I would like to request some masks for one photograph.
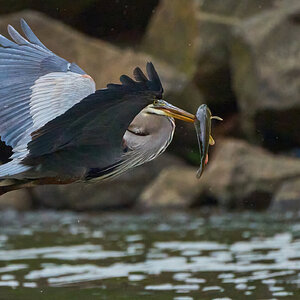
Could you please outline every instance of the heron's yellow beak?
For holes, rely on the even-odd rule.
[[[183,110],[177,107],[172,105],[165,101],[161,101],[160,105],[159,105],[156,107],[155,108],[160,110],[163,111],[164,115],[178,119],[188,122],[194,122],[196,116]]]

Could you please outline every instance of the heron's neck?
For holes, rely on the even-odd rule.
[[[124,136],[124,142],[130,152],[134,155],[139,155],[144,157],[145,161],[151,160],[155,158],[166,150],[172,140],[175,128],[175,123],[173,118],[162,116],[147,114],[148,115],[140,116],[138,115],[131,124],[126,132]]]

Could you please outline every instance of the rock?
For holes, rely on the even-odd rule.
[[[197,85],[205,98],[205,102],[212,108],[215,113],[225,112],[229,112],[236,109],[235,98],[231,88],[230,55],[229,47],[233,28],[245,19],[270,8],[277,1],[273,0],[262,1],[260,0],[245,0],[241,1],[231,0],[193,0],[189,1],[175,0],[162,0],[159,5],[150,23],[141,48],[157,57],[161,58],[189,75],[191,81]],[[189,99],[186,101],[191,101],[194,99]]]
[[[169,207],[184,208],[189,207],[196,196],[197,192],[197,187],[199,182],[196,178],[196,167],[178,166],[176,167],[172,166],[161,171],[158,177],[156,178],[148,185],[140,196],[139,201],[139,206],[147,208],[154,208]]]
[[[197,21],[194,13],[197,11],[197,6],[195,1],[189,1],[189,4],[183,1],[177,0],[162,0],[156,10],[148,26],[147,32],[143,42],[142,49],[151,54],[166,61],[187,73],[193,73],[195,70],[195,64],[197,53],[197,45],[195,44],[198,39]]]
[[[293,158],[272,154],[265,150],[256,146],[252,146],[246,142],[240,140],[228,139],[223,140],[218,140],[211,160],[200,181],[198,193],[198,197],[193,204],[199,204],[210,201],[219,203],[222,206],[228,208],[251,208],[255,209],[266,208],[270,205],[271,200],[280,186],[292,178],[300,178],[300,159]]]
[[[78,1],[52,0],[47,2],[47,6],[43,1],[14,1],[13,5],[2,5],[1,10],[1,14],[6,14],[30,8],[43,12],[49,16],[58,19],[74,28],[76,28],[80,31],[98,38],[109,40],[119,44],[129,43],[137,43],[143,34],[155,7],[159,0],[150,0],[144,1],[136,0],[126,1],[96,0]]]
[[[88,210],[94,210],[117,209],[129,207],[135,205],[140,194],[149,183],[152,180],[156,177],[163,168],[170,166],[182,165],[184,163],[179,159],[169,154],[165,154],[151,162],[138,167],[114,180],[110,181],[88,184],[90,183],[79,183],[67,185],[47,186],[40,186],[33,189],[36,201],[40,206],[61,209]]]
[[[1,195],[0,200],[0,210],[9,209],[19,210],[23,211],[24,210],[28,210],[32,208],[33,203],[31,193],[32,192],[28,189],[20,189],[22,190],[18,190],[7,193],[3,195]]]
[[[234,89],[238,97],[238,101],[242,114],[241,120],[244,130],[252,141],[261,142],[266,146],[273,149],[277,149],[300,145],[300,137],[299,133],[300,127],[299,119],[300,113],[300,44],[299,40],[300,32],[300,1],[293,1],[285,2],[276,8],[259,14],[240,23],[235,29],[235,37],[231,44]]]
[[[296,211],[300,209],[300,177],[299,177],[295,179],[291,179],[282,184],[276,192],[273,198],[271,209],[274,210],[282,211],[291,210]]]
[[[131,76],[134,68],[139,65],[144,70],[147,61],[151,61],[155,64],[156,68],[159,73],[166,92],[172,91],[172,94],[181,93],[187,83],[186,75],[177,71],[170,66],[144,53],[137,52],[131,49],[120,49],[106,42],[86,36],[74,30],[68,26],[41,13],[29,10],[25,10],[14,14],[0,16],[0,31],[3,35],[8,36],[7,29],[7,24],[13,25],[16,29],[20,29],[20,18],[24,18],[35,33],[46,46],[55,53],[71,62],[75,62],[90,75],[92,76],[96,83],[98,89],[105,87],[107,83],[113,82],[118,83],[120,75],[127,74]]]

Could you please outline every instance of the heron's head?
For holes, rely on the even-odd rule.
[[[152,104],[148,105],[144,110],[145,113],[147,113],[161,116],[170,117],[188,122],[194,122],[195,118],[195,116],[175,106],[174,106],[167,102],[163,100],[155,100]]]

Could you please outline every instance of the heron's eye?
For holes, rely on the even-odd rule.
[[[160,99],[156,99],[158,100],[154,100],[153,103],[154,106],[159,106],[160,107],[165,105],[164,101]]]

